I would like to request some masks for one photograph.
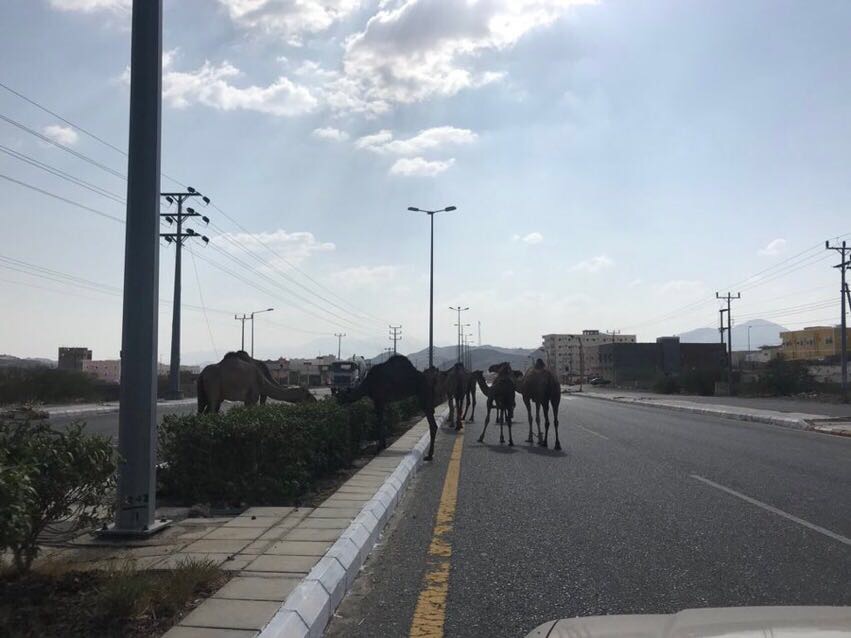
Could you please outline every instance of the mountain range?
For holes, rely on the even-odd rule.
[[[732,342],[733,350],[747,350],[750,341],[750,349],[755,350],[763,346],[775,346],[781,344],[780,332],[789,330],[783,326],[763,319],[756,319],[738,325],[734,325],[732,331]],[[682,343],[715,343],[720,341],[719,329],[706,327],[685,332],[678,335]]]
[[[471,346],[472,368],[486,370],[491,364],[508,361],[514,369],[523,370],[531,364],[535,357],[544,355],[539,349],[527,348],[508,348],[491,345]],[[440,369],[446,369],[452,366],[457,360],[457,346],[435,346],[433,355],[434,365]],[[417,368],[422,369],[427,366],[428,358],[428,348],[405,354]],[[383,353],[371,359],[372,363],[379,363],[388,359],[389,353]]]

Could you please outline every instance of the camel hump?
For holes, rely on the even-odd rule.
[[[544,361],[540,358],[538,358],[535,362],[534,367],[537,369],[542,369],[546,367]]]

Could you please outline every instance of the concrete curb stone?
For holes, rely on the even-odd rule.
[[[303,580],[290,594],[279,610],[260,634],[260,638],[296,638],[321,636],[333,613],[353,584],[364,562],[380,537],[384,527],[398,504],[401,497],[421,463],[429,444],[429,435],[426,431],[366,503],[362,507],[360,512]],[[445,419],[445,413],[435,417],[441,425]],[[379,458],[383,462],[375,465],[386,465],[388,457]]]

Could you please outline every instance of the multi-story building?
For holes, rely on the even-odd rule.
[[[318,386],[330,384],[330,372],[331,364],[338,359],[333,355],[324,355],[313,358],[295,359],[289,359],[289,384],[307,386]]]
[[[272,377],[277,383],[285,385],[290,384],[290,361],[284,357],[280,357],[276,360],[266,360],[265,362],[270,371]]]
[[[61,369],[82,371],[83,367],[82,362],[88,360],[92,360],[92,350],[81,347],[59,347],[58,352],[58,363],[57,367]]]
[[[90,374],[96,377],[100,380],[109,383],[119,383],[121,371],[121,360],[94,360],[88,359],[81,362],[83,372]]]
[[[557,373],[560,382],[566,384],[578,380],[581,374],[585,379],[600,375],[600,364],[598,355],[597,346],[608,343],[636,343],[636,336],[613,333],[602,333],[598,330],[583,330],[582,334],[547,334],[542,337],[543,343],[542,347],[546,354],[546,361],[549,368]]]
[[[835,326],[814,326],[804,328],[800,330],[781,332],[780,337],[782,341],[781,353],[785,360],[818,360],[823,359],[841,354],[841,327]],[[848,350],[851,351],[851,329],[846,329],[848,344]]]
[[[713,374],[720,379],[726,360],[724,345],[719,343],[680,343],[679,337],[662,337],[651,343],[625,343],[603,344],[596,347],[599,364],[599,376],[617,384],[634,385],[638,387],[650,385],[661,375],[674,377],[698,371],[705,371]]]

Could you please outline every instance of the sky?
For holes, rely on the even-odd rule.
[[[162,190],[192,186],[213,201],[197,207],[212,223],[189,224],[212,241],[190,240],[184,253],[182,347],[184,363],[208,362],[241,345],[239,314],[275,307],[255,319],[257,357],[302,356],[334,352],[342,332],[342,355],[375,354],[389,346],[388,325],[402,325],[401,351],[417,350],[428,343],[429,218],[406,208],[458,208],[435,217],[435,342],[455,343],[458,305],[474,340],[505,346],[536,347],[545,333],[600,329],[636,333],[641,341],[718,323],[717,292],[743,295],[733,306],[736,323],[763,317],[791,328],[839,322],[837,255],[824,249],[824,240],[851,236],[851,116],[851,48],[846,44],[851,2],[624,0],[164,0]],[[0,7],[0,83],[56,114],[52,115],[0,86],[0,300],[0,353],[56,358],[57,346],[89,346],[97,359],[118,358],[120,343],[129,94],[130,0],[5,0]],[[174,247],[161,242],[159,352],[165,362],[170,351]]]

